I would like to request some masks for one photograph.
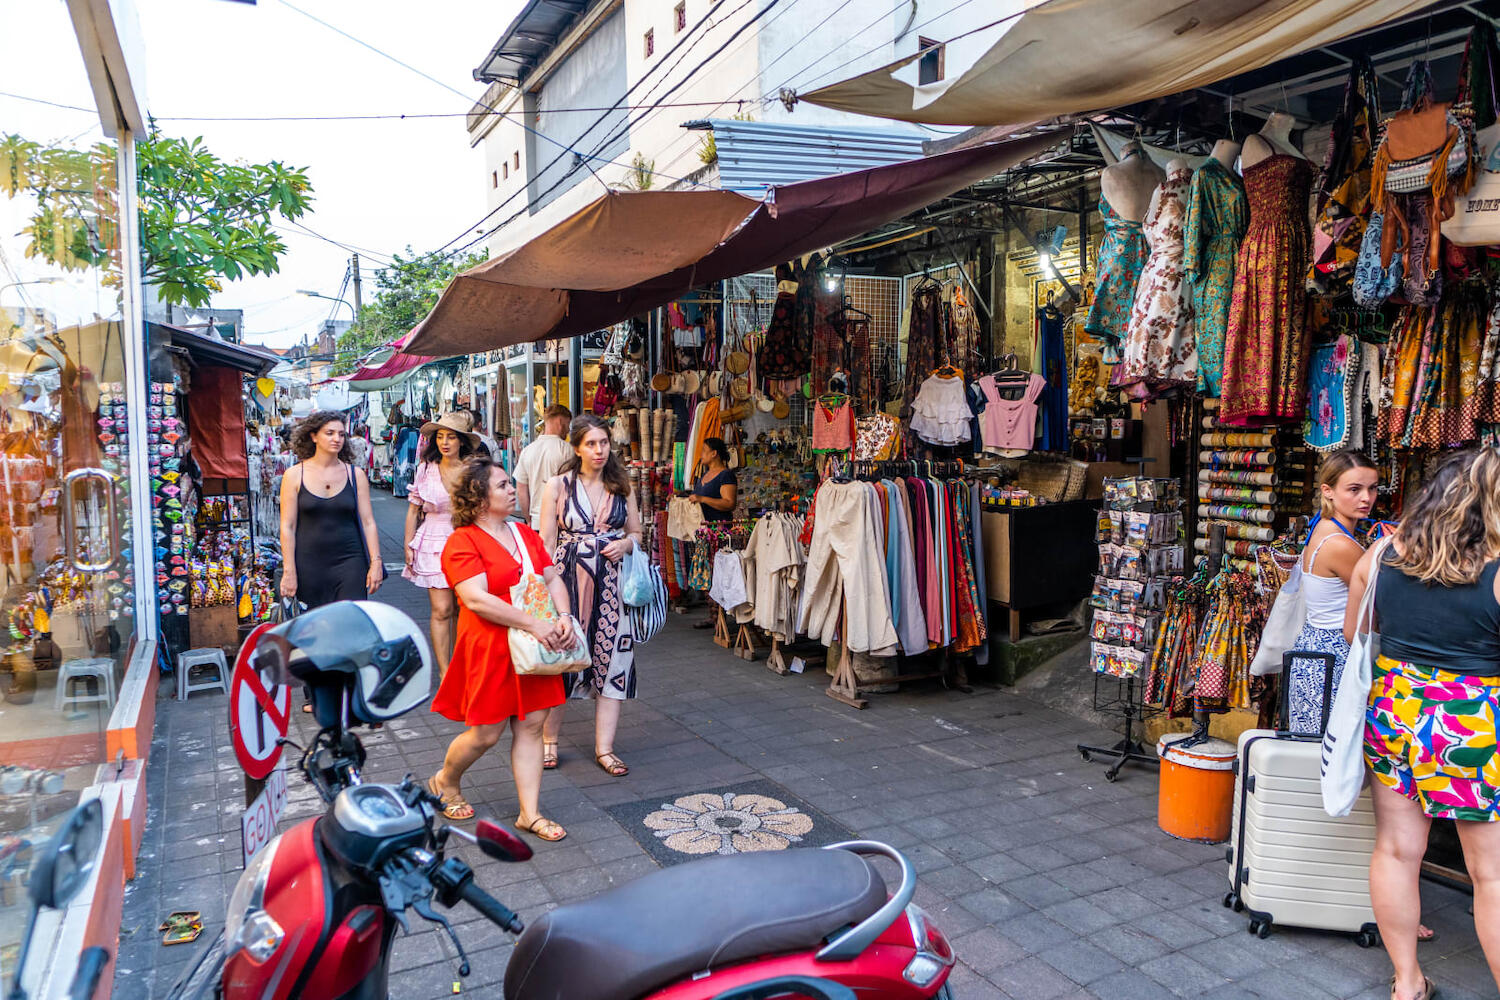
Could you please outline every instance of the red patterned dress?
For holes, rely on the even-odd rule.
[[[1277,153],[1243,171],[1250,209],[1250,224],[1239,250],[1225,344],[1221,420],[1229,425],[1246,426],[1302,419],[1306,401],[1305,383],[1309,341],[1307,324],[1305,279],[1310,260],[1309,192],[1315,169],[1302,157]]]

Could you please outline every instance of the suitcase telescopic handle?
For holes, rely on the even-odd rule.
[[[1276,736],[1317,742],[1321,742],[1329,721],[1337,660],[1332,654],[1308,650],[1290,650],[1284,653],[1281,672],[1280,717]],[[1322,662],[1324,676],[1321,722],[1317,733],[1298,733],[1290,731],[1290,696],[1292,687],[1291,680],[1293,664],[1297,660]]]

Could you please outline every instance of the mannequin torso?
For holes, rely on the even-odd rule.
[[[1230,140],[1217,140],[1209,156],[1223,165],[1226,169],[1233,170],[1235,161],[1241,154],[1241,145]]]
[[[1165,178],[1165,173],[1153,163],[1139,144],[1126,145],[1124,158],[1102,171],[1100,181],[1102,194],[1113,210],[1128,221],[1139,222],[1145,218],[1156,189]]]
[[[1249,168],[1279,153],[1305,159],[1304,155],[1291,140],[1291,132],[1296,119],[1286,113],[1274,112],[1260,132],[1246,138],[1241,157],[1242,167]]]

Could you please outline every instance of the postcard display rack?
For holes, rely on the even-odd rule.
[[[1104,504],[1098,515],[1099,570],[1090,602],[1094,610],[1091,629],[1090,658],[1094,676],[1093,710],[1122,716],[1123,738],[1111,747],[1079,744],[1077,750],[1086,762],[1096,756],[1114,760],[1104,775],[1112,783],[1127,762],[1156,763],[1158,757],[1141,742],[1138,727],[1161,710],[1144,705],[1141,681],[1165,607],[1168,583],[1183,572],[1185,556],[1181,497],[1177,481],[1139,476],[1104,480]]]

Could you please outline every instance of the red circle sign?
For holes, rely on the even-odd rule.
[[[289,727],[291,696],[290,688],[284,685],[271,686],[250,663],[250,657],[260,636],[276,626],[268,621],[256,627],[247,637],[240,649],[230,681],[229,716],[232,747],[243,769],[253,779],[264,779],[278,764],[282,751],[279,740],[287,735]]]

